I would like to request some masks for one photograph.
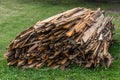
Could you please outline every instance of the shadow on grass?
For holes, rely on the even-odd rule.
[[[115,42],[110,46],[109,51],[112,56],[113,56],[114,60],[120,60],[120,42]]]
[[[96,2],[93,2],[85,0],[18,0],[18,2],[22,3],[26,3],[29,4],[27,3],[32,4],[41,4],[41,3],[45,5],[54,5],[55,6],[56,5],[61,6],[59,5],[66,6],[81,6],[79,5],[83,6],[87,6],[92,5],[94,7],[98,7],[105,4],[107,5],[107,3],[105,2],[98,2],[100,3]]]
[[[55,6],[70,7],[82,7],[91,8],[95,9],[101,7],[103,9],[110,9],[114,7],[115,5],[116,7],[120,6],[120,4],[119,3],[111,4],[113,3],[101,2],[103,1],[99,2],[90,1],[88,0],[89,1],[85,0],[18,0],[16,1],[22,4],[27,4],[36,5],[40,6],[38,5],[49,6]]]

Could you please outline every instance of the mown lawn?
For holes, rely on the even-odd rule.
[[[35,24],[38,20],[42,20],[63,11],[76,7],[85,7],[94,9],[100,7],[103,9],[107,10],[112,7],[115,8],[115,7],[120,8],[120,4],[105,4],[99,3],[101,4],[91,3],[86,3],[75,0],[74,2],[68,2],[71,0],[64,0],[60,3],[56,4],[50,0],[0,0],[0,80],[120,80],[120,43],[117,42],[112,45],[109,50],[109,51],[114,58],[114,59],[113,63],[109,69],[105,69],[104,67],[100,67],[93,69],[85,69],[84,67],[80,67],[76,65],[70,65],[67,69],[63,71],[59,69],[54,70],[47,67],[45,67],[41,69],[29,69],[25,70],[20,68],[12,67],[7,66],[6,63],[7,64],[6,60],[4,56],[5,50],[6,52],[6,47],[9,43],[9,41],[13,39],[18,33],[31,26]],[[120,40],[120,10],[119,12],[112,13],[114,12],[107,12],[108,17],[109,16],[113,16],[114,17],[113,22],[115,24],[116,28],[116,33],[114,37],[114,39]]]

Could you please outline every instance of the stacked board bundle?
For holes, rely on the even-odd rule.
[[[17,35],[17,37],[11,41],[8,47],[8,49],[6,53],[8,65],[19,66],[17,67],[28,68],[40,68],[45,65],[54,68],[54,69],[60,67],[58,68],[65,69],[69,64],[74,63],[84,66],[87,68],[94,67],[96,67],[100,65],[105,65],[103,66],[108,67],[110,66],[112,62],[112,58],[108,51],[109,46],[112,40],[114,31],[114,26],[111,21],[113,19],[110,17],[105,17],[104,13],[101,9],[93,10],[78,7],[56,15],[42,21],[38,21],[35,25]]]

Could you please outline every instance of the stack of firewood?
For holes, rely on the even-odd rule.
[[[20,33],[16,38],[11,41],[8,47],[8,49],[6,53],[8,65],[19,66],[17,67],[28,68],[40,68],[45,65],[54,68],[54,69],[60,67],[58,68],[65,69],[69,64],[74,63],[84,66],[87,68],[94,67],[101,65],[108,67],[110,66],[112,62],[112,58],[108,51],[108,48],[112,40],[114,31],[114,26],[111,21],[113,19],[110,17],[105,17],[103,11],[99,9],[95,10],[92,10],[84,8],[75,8],[62,13],[61,13],[49,18],[42,21],[39,21],[33,26]]]

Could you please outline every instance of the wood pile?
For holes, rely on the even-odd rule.
[[[11,65],[20,67],[25,68],[40,68],[44,66],[45,65],[55,69],[56,68],[60,68],[64,70],[69,64],[74,63],[75,63],[81,66],[81,65],[87,67],[85,68],[96,67],[102,65],[108,68],[111,64],[112,62],[112,58],[108,51],[109,46],[112,40],[114,31],[114,26],[111,21],[113,19],[110,17],[105,17],[104,13],[101,9],[93,10],[78,7],[56,15],[42,21],[38,21],[35,25],[17,35],[16,38],[11,41],[9,45],[5,54],[7,56],[7,60],[8,64],[6,65]]]

